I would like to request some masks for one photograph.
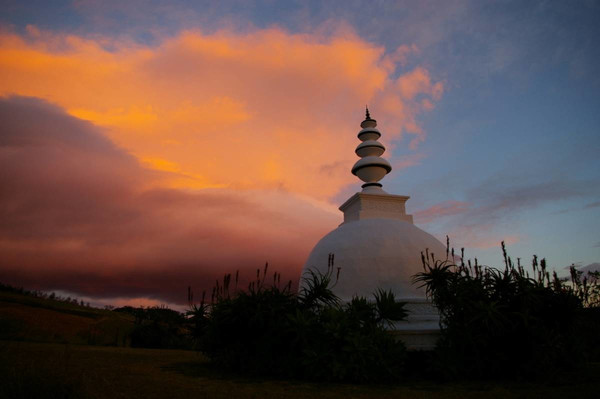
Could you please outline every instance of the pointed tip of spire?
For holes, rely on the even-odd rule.
[[[365,108],[366,113],[365,114],[365,120],[361,123],[361,127],[363,128],[370,127],[376,127],[377,124],[375,120],[371,118],[371,116],[367,105]]]
[[[375,120],[371,118],[369,110],[367,105],[366,104],[365,111],[366,111],[365,114],[365,121],[373,121]]]

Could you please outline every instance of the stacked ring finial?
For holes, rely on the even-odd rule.
[[[385,147],[377,141],[381,136],[380,131],[376,128],[377,124],[376,120],[372,119],[367,108],[365,120],[360,125],[362,129],[357,135],[361,142],[354,151],[361,159],[356,162],[352,168],[352,173],[366,183],[362,185],[363,191],[370,189],[381,190],[382,184],[378,183],[392,168],[389,162],[380,156],[385,152]]]

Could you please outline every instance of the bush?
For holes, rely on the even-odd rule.
[[[175,349],[188,349],[192,347],[187,328],[187,321],[184,315],[174,310],[163,307],[134,308],[130,306],[126,306],[113,310],[117,312],[132,314],[135,318],[134,327],[130,337],[132,347]]]
[[[425,286],[428,294],[440,312],[442,336],[438,344],[437,353],[442,372],[451,377],[487,378],[494,377],[522,378],[546,375],[577,365],[582,358],[582,349],[578,342],[576,326],[583,305],[575,287],[567,285],[554,274],[551,279],[544,258],[539,262],[535,255],[532,262],[532,276],[521,265],[519,259],[515,266],[501,243],[505,261],[504,270],[481,266],[476,260],[473,266],[469,260],[465,265],[463,252],[460,265],[453,264],[454,253],[444,261],[436,260],[427,253],[422,256],[424,271],[416,276],[415,280]]]
[[[266,266],[261,276],[257,270],[257,280],[251,283],[246,291],[229,292],[230,275],[225,277],[222,285],[216,285],[211,306],[204,303],[192,307],[190,314],[201,350],[217,365],[223,368],[247,374],[328,381],[351,381],[355,382],[386,381],[397,379],[402,369],[405,352],[404,346],[385,331],[385,324],[405,317],[404,304],[397,302],[391,292],[378,291],[375,295],[375,302],[370,302],[363,298],[354,298],[349,304],[342,304],[331,290],[332,283],[333,257],[331,257],[328,272],[324,274],[310,271],[305,277],[306,287],[298,294],[291,292],[291,282],[281,288],[279,282],[280,276],[275,272],[272,285],[265,286]]]
[[[584,350],[585,360],[593,362],[600,362],[600,307],[595,306],[582,309],[577,325],[577,338]]]

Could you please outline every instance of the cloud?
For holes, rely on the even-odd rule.
[[[498,172],[458,195],[453,199],[434,204],[425,209],[415,212],[415,222],[420,223],[433,223],[428,227],[443,235],[448,234],[453,241],[460,241],[462,247],[487,248],[497,246],[502,240],[514,243],[525,238],[519,234],[514,234],[515,226],[521,216],[528,212],[536,211],[553,204],[561,204],[567,201],[598,197],[598,179],[567,178],[559,170],[543,166],[544,170],[538,173],[536,165],[522,165],[517,161],[508,163],[516,170],[508,169]],[[452,186],[456,185],[456,176],[442,177],[439,184],[434,183],[443,190],[448,190],[446,184]],[[556,164],[564,167],[570,162],[566,161]],[[593,203],[585,207],[593,207]]]
[[[599,262],[595,262],[582,267],[577,270],[579,270],[585,272],[595,272],[600,271],[600,264]]]
[[[433,79],[424,67],[401,68],[417,49],[412,45],[387,55],[384,48],[362,39],[344,23],[333,23],[310,34],[294,34],[279,28],[213,31],[187,30],[166,36],[163,31],[144,44],[122,36],[61,34],[29,26],[22,35],[0,32],[0,95],[11,96],[0,100],[1,123],[0,254],[0,280],[39,289],[62,290],[92,298],[141,298],[145,301],[181,302],[187,285],[211,289],[215,278],[238,269],[249,277],[268,260],[286,278],[297,280],[303,262],[316,241],[340,222],[340,213],[328,203],[357,180],[348,171],[356,159],[354,152],[364,104],[368,102],[389,146],[406,134],[422,138],[425,134],[417,122],[419,114],[430,111],[443,92],[443,84]]]
[[[578,270],[582,272],[584,272],[584,278],[587,273],[592,272],[596,272],[600,271],[600,262],[596,262],[588,264],[584,266],[582,262],[575,262],[577,263],[572,263],[572,264],[563,268],[564,270],[568,270],[572,267],[574,267]]]
[[[428,71],[420,66],[411,71],[398,77],[392,86],[386,89],[381,100],[381,109],[387,112],[395,114],[402,122],[402,130],[415,136],[410,143],[410,149],[415,150],[420,142],[424,141],[425,137],[425,133],[417,121],[416,117],[419,113],[433,109],[433,104],[431,100],[436,101],[440,99],[443,93],[443,82],[434,83]]]
[[[187,284],[199,289],[211,288],[214,281],[225,273],[240,270],[243,279],[252,278],[256,269],[269,260],[273,269],[283,273],[283,278],[296,280],[308,251],[321,236],[338,224],[339,216],[326,204],[304,197],[276,190],[254,190],[236,191],[228,188],[178,189],[161,187],[161,181],[169,178],[168,173],[145,168],[132,156],[106,138],[98,127],[68,115],[58,107],[34,98],[12,97],[0,99],[0,188],[0,280],[39,289],[54,290],[59,289],[94,298],[127,297],[183,303]]]
[[[583,206],[579,206],[574,208],[569,209],[565,209],[553,212],[551,214],[556,215],[568,213],[574,211],[579,211],[584,210],[593,209],[599,206],[600,206],[600,202],[596,201],[598,202],[595,202],[589,203]]]
[[[414,154],[405,155],[400,157],[395,161],[393,162],[392,166],[394,170],[398,171],[412,166],[419,165],[426,156],[424,153],[412,153]]]
[[[111,140],[156,169],[173,172],[168,186],[193,188],[224,187],[235,189],[280,189],[322,200],[330,198],[354,179],[347,169],[335,165],[352,165],[363,104],[369,104],[384,133],[383,140],[388,144],[405,134],[414,135],[413,148],[423,139],[424,133],[417,120],[418,115],[431,109],[443,93],[443,84],[433,79],[426,68],[418,66],[409,70],[397,71],[411,51],[404,50],[387,55],[384,48],[361,39],[347,25],[339,24],[327,33],[293,34],[278,28],[256,29],[243,33],[223,30],[208,34],[198,30],[185,31],[148,45],[102,36],[91,38],[46,32],[33,28],[25,35],[0,34],[0,93],[42,97],[66,109],[71,115],[103,127]]]
[[[449,200],[451,201],[445,201],[441,203],[436,204],[428,208],[415,212],[414,215],[415,221],[418,223],[428,223],[437,220],[442,217],[460,214],[466,212],[469,207],[469,203],[465,202],[457,201]]]
[[[585,205],[583,209],[590,209],[595,208],[600,206],[600,201],[595,201],[597,202],[590,203],[586,205]]]
[[[477,213],[479,217],[486,214],[490,217],[498,217],[519,210],[534,208],[550,202],[583,197],[597,191],[591,181],[575,179],[566,180],[561,176],[537,176],[531,180],[526,177],[522,178],[520,182],[515,184],[514,176],[500,174],[489,179],[479,186],[470,191],[469,198],[477,199],[481,206]]]
[[[448,233],[451,241],[451,245],[455,248],[459,248],[464,247],[467,252],[467,258],[469,249],[478,249],[499,248],[503,240],[507,246],[514,244],[522,240],[522,236],[515,234],[506,234],[499,231],[497,227],[492,224],[474,224],[467,223],[463,224],[454,224]]]
[[[444,230],[452,238],[458,239],[468,247],[484,248],[496,246],[503,240],[507,243],[515,243],[524,239],[523,234],[515,234],[515,225],[521,216],[529,212],[542,209],[546,206],[572,200],[596,196],[598,184],[593,180],[572,178],[568,179],[550,169],[546,169],[546,174],[537,174],[530,168],[520,170],[518,178],[514,173],[500,172],[465,193],[464,200],[472,205],[464,212],[448,217],[443,225]]]

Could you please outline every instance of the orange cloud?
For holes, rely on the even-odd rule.
[[[329,36],[289,33],[280,29],[257,30],[243,35],[225,31],[210,34],[192,30],[167,39],[155,46],[42,32],[31,26],[27,35],[0,34],[0,95],[15,94],[44,98],[63,107],[72,115],[104,127],[111,140],[153,168],[171,172],[162,185],[185,188],[228,187],[236,190],[257,189],[277,189],[322,200],[328,199],[354,179],[348,170],[355,159],[353,152],[363,103],[369,103],[384,133],[383,140],[389,144],[403,133],[414,134],[413,148],[424,136],[417,120],[418,115],[433,108],[443,91],[442,83],[433,81],[426,69],[420,67],[397,76],[395,71],[416,48],[402,48],[387,56],[383,48],[369,43],[345,28]],[[340,164],[348,168],[330,168]]]

